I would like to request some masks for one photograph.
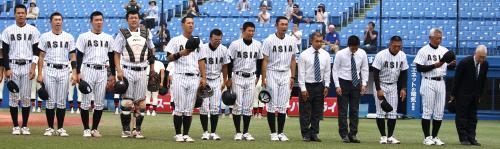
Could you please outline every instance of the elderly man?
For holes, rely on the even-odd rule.
[[[487,52],[487,48],[483,45],[479,45],[476,49],[474,56],[469,56],[460,61],[457,67],[455,74],[454,83],[455,85],[452,91],[451,98],[456,101],[455,107],[456,113],[455,121],[460,143],[463,145],[475,145],[480,146],[476,139],[477,112],[477,108],[479,101],[480,96],[484,93],[487,76],[488,68],[489,64],[486,60]]]
[[[329,25],[328,27],[328,31],[329,31],[325,36],[324,38],[325,46],[329,46],[330,47],[324,49],[328,51],[331,53],[336,53],[339,49],[339,43],[340,45],[339,37],[340,37],[338,33],[335,30],[335,26],[333,25]]]

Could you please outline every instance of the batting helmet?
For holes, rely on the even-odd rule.
[[[380,102],[381,109],[385,112],[391,112],[393,109],[393,107],[389,104],[384,96],[380,97],[379,96],[379,100],[382,100],[381,104]]]
[[[259,93],[258,97],[259,101],[261,101],[263,103],[267,103],[271,101],[271,92],[266,88],[262,90]]]
[[[43,100],[48,100],[49,96],[48,92],[45,87],[44,83],[41,83],[41,87],[37,90],[38,97]]]
[[[159,90],[160,86],[160,75],[157,73],[151,73],[149,77],[148,83],[147,86],[148,91],[153,92],[157,92]]]
[[[444,62],[449,63],[453,61],[454,60],[456,60],[456,57],[454,53],[450,50],[451,51],[446,52],[440,60],[440,62]]]
[[[200,96],[198,97],[205,99],[203,98],[207,98],[213,96],[214,92],[210,86],[208,85],[203,86],[205,87],[200,86],[197,91],[197,96]]]
[[[123,80],[116,81],[114,89],[114,93],[117,94],[125,94],[128,88],[128,81],[124,76]]]
[[[185,48],[186,49],[191,50],[189,51],[194,51],[194,50],[199,48],[200,40],[198,36],[191,36],[186,43]]]
[[[10,92],[13,93],[19,93],[19,87],[14,81],[10,80],[7,82],[7,87]]]
[[[92,89],[90,85],[88,84],[90,83],[88,83],[82,79],[81,79],[78,86],[79,91],[83,94],[88,94],[92,92]]]
[[[237,97],[235,93],[234,94],[230,88],[227,89],[227,90],[222,93],[222,100],[225,105],[229,106],[234,105]]]
[[[160,88],[159,91],[159,93],[157,94],[162,95],[166,95],[168,92],[168,88],[162,87],[164,88]]]

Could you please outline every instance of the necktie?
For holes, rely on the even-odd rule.
[[[359,84],[359,79],[357,73],[356,63],[354,58],[354,54],[351,54],[351,70],[352,82],[355,87],[357,87]]]
[[[478,78],[479,76],[480,69],[479,66],[480,66],[479,63],[476,63],[476,79],[480,79]]]
[[[317,51],[315,51],[314,63],[314,67],[315,81],[318,82],[321,80],[321,73],[320,68],[319,55],[318,57],[319,52]]]

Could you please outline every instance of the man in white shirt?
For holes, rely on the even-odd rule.
[[[360,141],[356,138],[358,122],[358,112],[360,96],[366,93],[366,87],[368,79],[368,64],[366,52],[362,49],[359,48],[360,42],[359,38],[353,35],[348,38],[348,47],[337,52],[332,70],[332,74],[336,88],[336,92],[338,97],[338,104],[339,116],[338,120],[339,126],[339,133],[344,143],[360,143]],[[349,117],[350,125],[347,121],[347,114],[349,108]],[[347,127],[347,126],[349,126],[349,131]]]
[[[298,65],[298,79],[301,90],[301,97],[299,106],[300,116],[300,124],[303,141],[313,141],[322,142],[318,137],[319,131],[319,124],[320,118],[323,113],[324,105],[324,97],[327,97],[330,81],[330,76],[331,70],[330,57],[329,53],[321,49],[323,36],[318,32],[311,33],[310,41],[313,45],[300,54]]]

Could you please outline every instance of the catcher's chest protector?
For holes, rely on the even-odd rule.
[[[144,28],[139,28],[139,32],[132,32],[128,29],[123,29],[123,27],[120,31],[126,40],[127,41],[125,46],[126,50],[122,53],[123,58],[128,61],[131,62],[143,62],[147,60],[147,57],[150,51],[148,50],[147,41],[149,34],[148,36],[148,31]]]

